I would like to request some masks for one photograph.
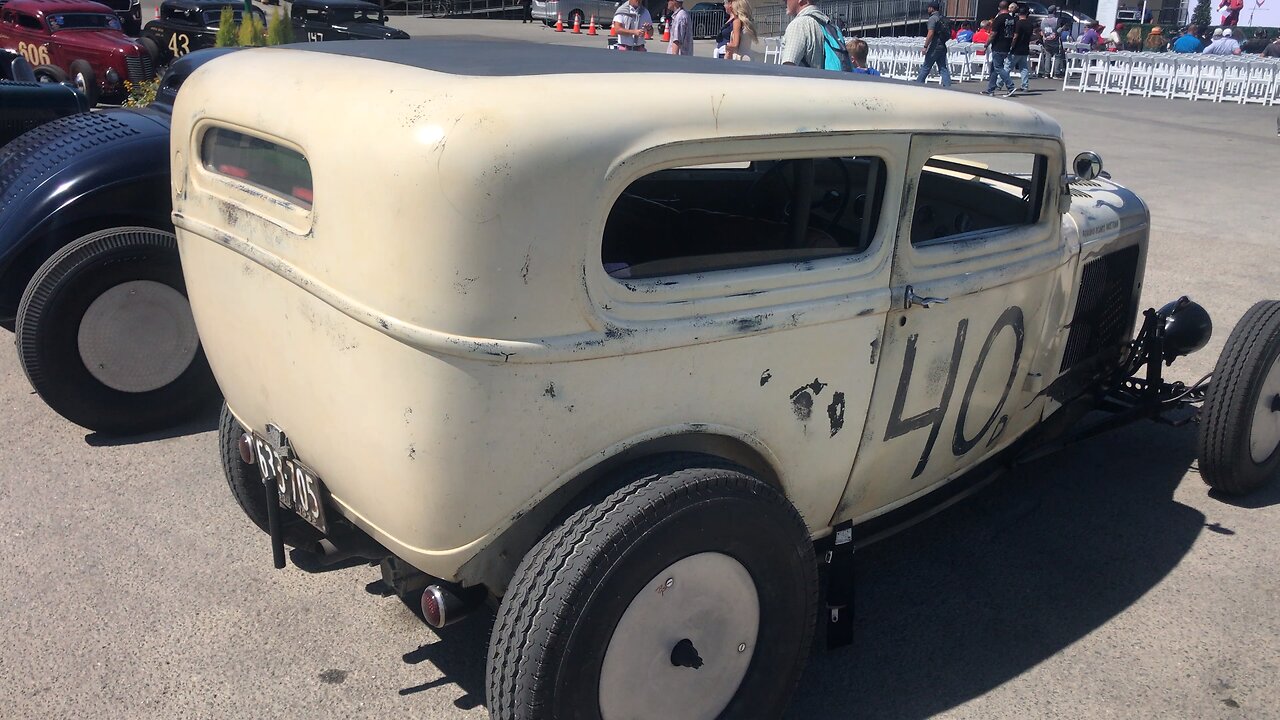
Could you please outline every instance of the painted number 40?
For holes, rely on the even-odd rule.
[[[18,53],[33,65],[47,65],[51,64],[49,52],[47,46],[39,46],[33,43],[20,42],[18,46]]]

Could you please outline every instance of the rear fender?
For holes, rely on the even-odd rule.
[[[132,111],[118,111],[62,118],[31,131],[0,151],[0,320],[12,320],[18,300],[32,274],[51,253],[89,231],[126,224],[171,229],[171,202],[169,193],[168,118],[160,114]]]

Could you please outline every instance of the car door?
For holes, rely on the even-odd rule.
[[[894,309],[889,313],[865,430],[839,519],[872,517],[929,491],[1003,448],[1038,421],[1042,383],[1047,318],[1060,316],[1067,294],[1064,288],[1069,252],[1061,240],[1061,144],[1053,139],[921,135],[913,138],[903,212],[899,225],[892,276]]]
[[[332,10],[329,10],[324,13],[323,26],[324,40],[329,41],[350,39],[350,34],[348,31],[349,20],[344,18],[339,17],[337,13]]]
[[[60,65],[56,57],[57,53],[51,42],[50,34],[45,26],[37,17],[13,10],[13,24],[9,26],[11,47],[5,48],[14,50],[23,56],[35,67],[54,65]]]
[[[296,39],[300,40],[304,39],[308,42],[319,42],[327,39],[324,26],[319,20],[322,11],[306,8],[293,8],[291,10]]]

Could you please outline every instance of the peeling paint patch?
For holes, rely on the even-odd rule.
[[[877,361],[880,344],[880,338],[874,338],[870,344],[870,364],[875,365]]]
[[[835,391],[833,395],[831,403],[827,406],[827,412],[830,423],[830,436],[833,437],[844,427],[846,404],[844,392]]]
[[[554,399],[557,395],[555,386],[554,382],[550,382],[545,389],[543,395]]]
[[[531,244],[524,257],[520,272],[521,277],[524,284],[527,285],[530,268],[532,248]]]
[[[762,373],[760,377],[760,386],[762,387],[766,385],[772,378],[771,369],[765,369]]]
[[[811,417],[815,398],[827,385],[816,378],[813,382],[802,386],[794,391],[790,396],[793,412],[800,421],[808,421]]]
[[[416,456],[416,447],[411,443],[408,447],[408,457],[410,460],[414,460]]]

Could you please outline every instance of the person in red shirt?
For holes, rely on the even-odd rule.
[[[983,20],[978,31],[974,33],[972,42],[976,44],[985,45],[990,37],[990,20]]]

